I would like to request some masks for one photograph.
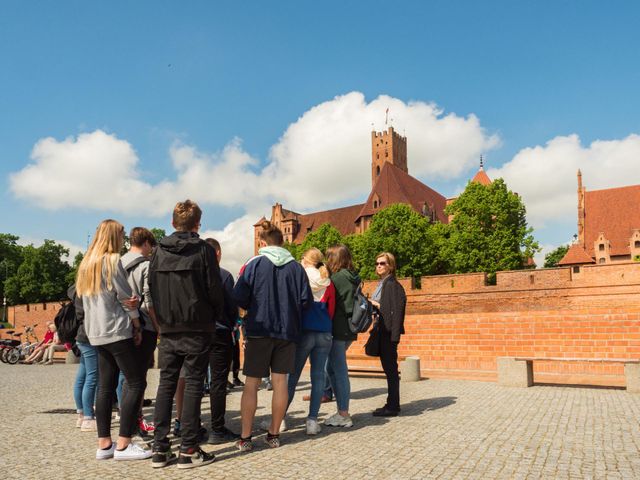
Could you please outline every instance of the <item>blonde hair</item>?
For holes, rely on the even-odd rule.
[[[389,268],[389,272],[391,275],[395,275],[396,269],[396,262],[395,257],[392,253],[386,252],[380,252],[376,257],[376,261],[380,258],[384,257],[386,261]]]
[[[78,269],[76,284],[76,293],[81,296],[90,296],[98,294],[102,289],[102,270],[106,267],[106,286],[108,290],[112,290],[112,279],[119,260],[124,241],[124,226],[111,218],[100,223],[96,230],[94,237]]]
[[[328,268],[324,264],[324,256],[320,250],[316,248],[310,248],[304,252],[302,256],[302,260],[312,265],[320,271],[321,278],[328,278],[330,274]]]

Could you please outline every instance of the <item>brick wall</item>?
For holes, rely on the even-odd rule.
[[[520,356],[582,358],[640,358],[640,264],[625,264],[581,267],[576,273],[569,268],[499,272],[496,286],[485,285],[484,274],[452,275],[421,278],[421,289],[411,289],[411,282],[403,280],[408,299],[405,332],[399,347],[400,355],[419,355],[424,376],[496,381],[496,358],[500,356]],[[605,385],[624,385],[623,365],[578,362],[545,362],[534,362],[535,382]],[[367,335],[362,335],[352,348],[354,353],[361,353]],[[366,286],[371,292],[375,286],[374,281]]]
[[[498,272],[496,285],[486,285],[485,274],[447,275],[421,278],[421,289],[413,289],[411,279],[400,279],[408,295],[408,303],[404,334],[399,349],[401,355],[420,355],[423,374],[430,377],[471,379],[494,381],[496,377],[496,358],[500,356],[530,356],[574,358],[640,358],[640,263],[581,266],[578,272],[568,268]],[[607,365],[579,362],[547,362],[534,362],[534,374],[536,382],[617,385],[624,385],[623,365]],[[58,303],[9,307],[8,314],[10,322],[16,320],[19,332],[27,325],[38,324],[37,331],[41,339],[47,321],[52,320],[60,307]],[[361,354],[367,335],[361,335],[350,351]],[[368,282],[365,291],[373,292],[375,282]]]
[[[48,303],[43,303],[13,306],[7,307],[7,318],[8,322],[14,325],[16,332],[24,332],[26,326],[35,326],[35,331],[39,341],[44,337],[47,323],[53,320],[61,307],[61,303],[57,302],[50,302]],[[10,337],[0,329],[0,338],[8,338]]]

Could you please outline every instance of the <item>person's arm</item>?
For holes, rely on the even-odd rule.
[[[116,292],[117,298],[120,304],[131,320],[133,332],[133,339],[135,344],[140,345],[142,336],[140,324],[139,313],[137,306],[137,302],[133,302],[134,299],[132,291],[127,279],[127,275],[121,263],[122,262],[117,262],[115,271],[112,278],[112,283]]]
[[[150,262],[144,262],[142,265],[142,289],[143,297],[142,302],[148,314],[152,324],[157,333],[160,330],[153,303],[152,299],[150,286],[149,281],[149,270]]]
[[[233,291],[234,283],[233,278],[231,274],[226,274],[223,282],[224,296],[224,309],[225,323],[228,324],[229,328],[232,329],[234,328],[234,324],[238,314],[238,310],[237,305],[233,298]]]
[[[250,281],[249,272],[246,265],[242,267],[242,268],[238,279],[234,287],[232,292],[232,296],[237,305],[238,306],[246,310],[249,308],[251,300],[251,286]]]
[[[389,311],[391,318],[391,342],[399,342],[403,325],[406,305],[406,295],[402,286],[396,281],[394,281],[388,286],[391,287],[390,296],[391,303]]]

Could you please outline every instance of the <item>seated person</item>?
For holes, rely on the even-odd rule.
[[[55,325],[52,321],[47,324],[47,331],[45,335],[43,340],[38,344],[29,357],[24,360],[23,364],[31,364],[41,359],[43,356],[46,350],[52,342],[54,337],[55,331]]]

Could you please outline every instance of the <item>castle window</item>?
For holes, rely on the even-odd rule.
[[[376,154],[376,159],[379,159],[379,153]]]
[[[580,267],[578,266],[574,266],[573,269],[573,273],[576,273],[574,274],[580,273]]]
[[[640,241],[636,240],[634,244],[635,249],[636,248],[640,248]]]
[[[378,207],[378,203],[376,199],[375,201],[374,199],[373,206],[374,209]]]
[[[605,250],[605,246],[602,242],[600,245],[599,243],[599,251],[603,251]]]
[[[600,258],[598,262],[600,264],[602,264],[606,263],[606,259],[604,258]]]
[[[376,166],[376,176],[379,176],[380,172],[380,166]]]
[[[385,157],[388,157],[388,151],[385,150]]]

